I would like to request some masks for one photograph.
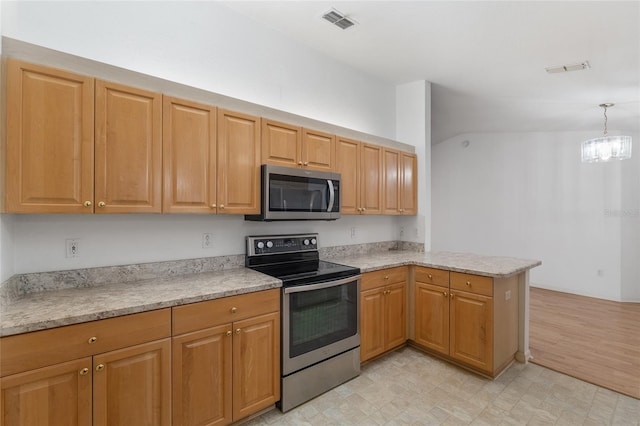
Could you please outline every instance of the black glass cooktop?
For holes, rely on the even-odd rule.
[[[283,281],[283,285],[288,287],[291,286],[304,285],[335,280],[350,277],[360,274],[360,269],[327,261],[317,260],[303,261],[287,262],[276,264],[253,266],[250,268],[257,271],[277,278]]]

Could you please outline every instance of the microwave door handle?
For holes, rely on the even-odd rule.
[[[335,199],[335,192],[332,180],[327,180],[327,181],[329,188],[329,202],[327,210],[328,212],[332,212],[333,206]]]

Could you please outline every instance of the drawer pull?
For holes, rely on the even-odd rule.
[[[82,368],[84,369],[80,370],[79,374],[84,376],[88,374],[89,370],[88,368]]]
[[[232,307],[230,310],[231,313],[236,313],[237,311],[237,307]]]
[[[84,204],[85,207],[90,207],[92,206],[92,202],[90,201],[85,201]]]
[[[101,371],[105,368],[104,364],[98,364],[96,367],[96,371]]]
[[[455,295],[454,293],[450,293],[450,297],[453,299]]]
[[[466,285],[470,287],[471,286],[471,282],[470,281],[466,281]]]
[[[443,296],[445,297],[449,294],[446,292],[447,291],[443,292]]]
[[[239,328],[237,329],[236,330],[236,334],[238,334],[239,335],[241,331],[241,329]]]
[[[302,161],[298,161],[298,165],[301,166],[303,165]]]
[[[101,207],[102,208],[106,206],[106,203],[102,201],[98,203],[98,207]]]
[[[304,162],[303,164],[304,166],[308,166],[309,163],[308,162]]]
[[[214,209],[217,207],[216,204],[211,204],[211,208]]]
[[[97,341],[97,337],[93,336],[88,339],[88,343],[91,344],[95,343]]]
[[[221,204],[220,207],[220,209],[224,209],[225,208],[224,204]]]
[[[231,336],[232,335],[232,331],[230,330],[229,329],[226,333],[227,336]]]
[[[385,280],[388,280],[389,278],[388,274],[387,276],[386,274],[384,277]]]

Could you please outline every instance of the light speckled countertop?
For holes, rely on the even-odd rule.
[[[360,268],[363,273],[393,267],[407,265],[416,265],[486,276],[497,278],[505,278],[522,272],[540,265],[542,261],[508,257],[487,256],[465,253],[443,252],[388,251],[386,252],[365,254],[352,256],[344,256],[326,259],[331,261]]]
[[[0,314],[0,336],[5,336],[90,321],[213,299],[274,288],[281,287],[281,280],[244,268],[226,270],[115,284],[108,284],[92,287],[39,292],[27,295],[3,308]]]
[[[5,336],[118,316],[263,290],[281,287],[281,280],[242,267],[232,269],[128,282],[31,293],[24,296],[3,307],[0,313],[0,336]],[[440,252],[386,251],[324,258],[330,261],[360,268],[363,273],[391,267],[407,265],[417,265],[500,278],[511,276],[540,265],[540,261],[506,257],[496,257],[462,253]]]

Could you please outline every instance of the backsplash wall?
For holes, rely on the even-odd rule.
[[[392,216],[345,216],[335,221],[257,222],[244,221],[244,216],[204,215],[11,215],[13,224],[14,274],[119,265],[241,254],[245,253],[245,235],[318,232],[320,248],[385,241],[394,241],[400,239],[399,218]],[[79,257],[66,258],[65,239],[79,239]],[[211,233],[213,237],[213,247],[202,249],[202,233]]]

